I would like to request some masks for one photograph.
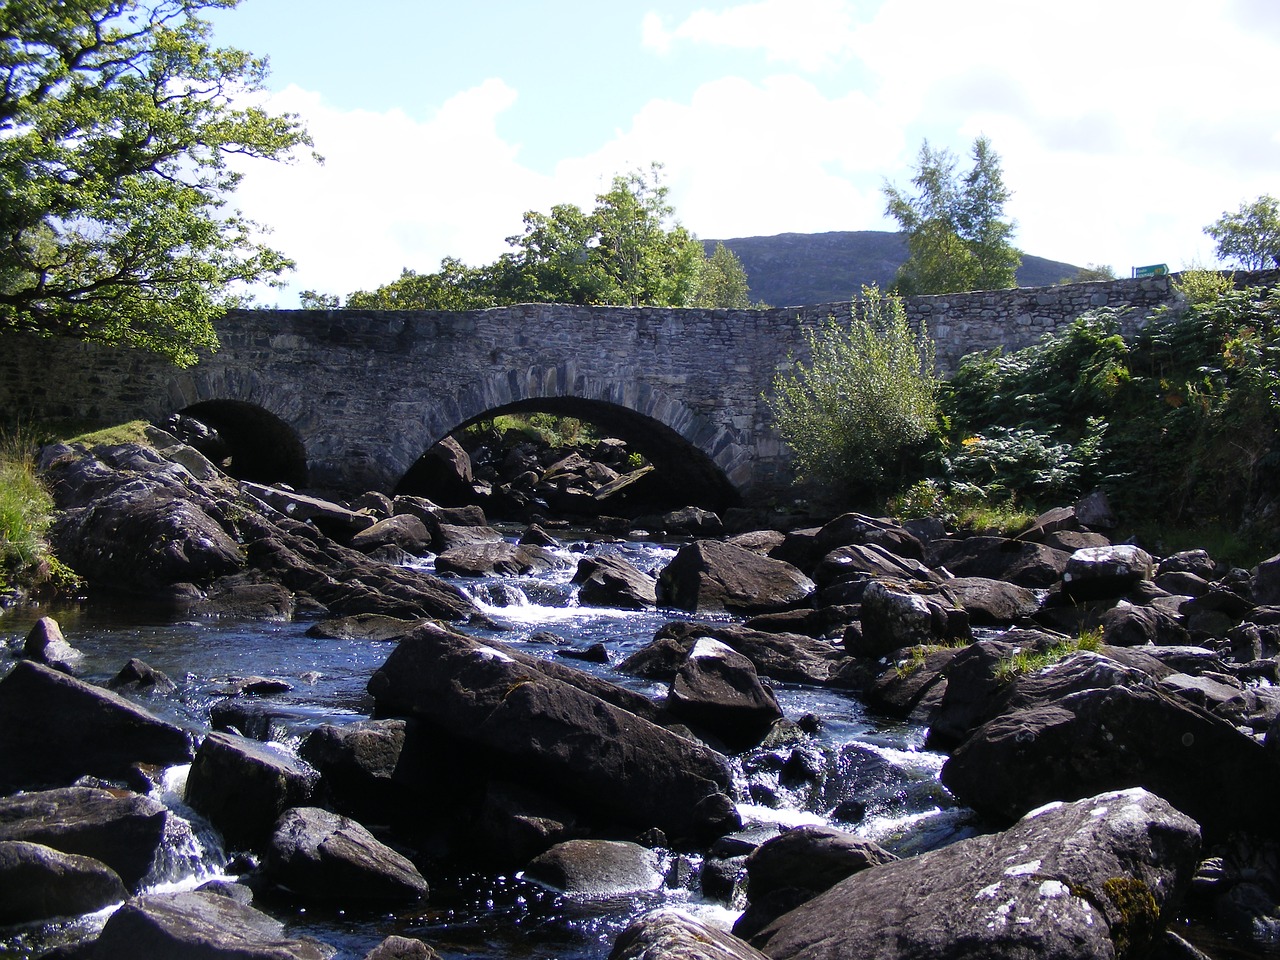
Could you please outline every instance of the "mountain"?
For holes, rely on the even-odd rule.
[[[804,305],[849,300],[866,284],[877,283],[883,290],[891,284],[898,269],[908,256],[904,234],[884,231],[853,231],[815,234],[789,233],[766,237],[752,237],[703,242],[709,256],[720,241],[740,259],[746,271],[752,299],[774,306]],[[1074,276],[1079,267],[1025,254],[1016,275],[1019,286],[1046,286]]]

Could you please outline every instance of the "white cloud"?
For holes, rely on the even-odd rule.
[[[644,45],[659,52],[669,53],[677,41],[743,50],[759,50],[771,62],[785,63],[806,70],[817,70],[846,58],[853,20],[851,4],[838,0],[761,0],[717,11],[700,8],[670,30],[660,16],[651,12],[643,20]]]

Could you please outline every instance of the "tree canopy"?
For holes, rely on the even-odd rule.
[[[446,257],[437,273],[421,274],[406,268],[398,279],[371,291],[354,291],[347,297],[347,307],[366,309],[469,309],[520,303],[549,302],[585,305],[718,306],[748,306],[746,276],[740,261],[728,249],[719,249],[708,259],[700,242],[675,219],[658,163],[648,169],[614,177],[609,190],[596,196],[595,208],[587,212],[574,204],[556,204],[549,212],[529,211],[523,215],[524,232],[506,239],[511,249],[492,264],[475,268]],[[326,306],[320,295],[307,292],[308,302]]]
[[[1254,270],[1280,266],[1280,201],[1269,195],[1263,195],[1251,203],[1243,203],[1236,212],[1224,212],[1220,219],[1203,230],[1217,242],[1216,255],[1221,260],[1235,263],[1245,269]]]
[[[282,160],[312,142],[296,118],[245,105],[245,95],[261,89],[268,63],[238,49],[212,47],[205,10],[235,8],[237,0],[8,0],[0,5],[0,330],[65,336],[153,350],[184,366],[195,362],[197,350],[217,347],[212,321],[235,301],[234,287],[273,279],[293,264],[256,238],[261,228],[226,204],[241,176],[228,162],[235,156]]]
[[[1021,254],[1011,243],[1015,224],[1004,219],[1004,206],[1012,194],[1004,185],[999,158],[986,136],[977,137],[972,148],[973,167],[961,176],[956,156],[946,149],[932,149],[927,140],[923,142],[912,182],[916,191],[909,193],[886,182],[884,190],[887,200],[886,213],[896,219],[907,238],[909,257],[899,270],[894,286],[901,295],[928,294],[1014,287]]]

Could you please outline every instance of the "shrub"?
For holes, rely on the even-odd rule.
[[[900,298],[882,295],[875,287],[865,287],[861,298],[854,301],[848,323],[830,318],[808,334],[809,360],[793,362],[792,370],[774,377],[773,394],[765,398],[786,444],[792,449],[800,478],[839,484],[852,496],[875,494],[899,483],[908,461],[935,435],[938,429],[933,346],[926,329],[912,330]]]

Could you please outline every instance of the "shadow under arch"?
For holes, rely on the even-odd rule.
[[[265,484],[287,484],[296,488],[306,487],[308,475],[306,453],[303,443],[290,425],[276,415],[256,404],[241,400],[211,399],[190,404],[179,411],[180,415],[197,420],[216,431],[221,445],[211,451],[215,462],[226,460],[224,470],[235,478]]]
[[[575,375],[571,362],[550,368],[513,371],[467,388],[424,411],[424,436],[418,450],[419,456],[452,433],[479,421],[508,413],[544,412],[586,420],[607,434],[624,440],[653,464],[673,491],[681,491],[683,503],[718,510],[742,504],[741,494],[731,478],[733,471],[748,459],[748,453],[733,434],[649,385],[635,383],[603,383]],[[408,473],[413,464],[405,463],[402,476]]]

